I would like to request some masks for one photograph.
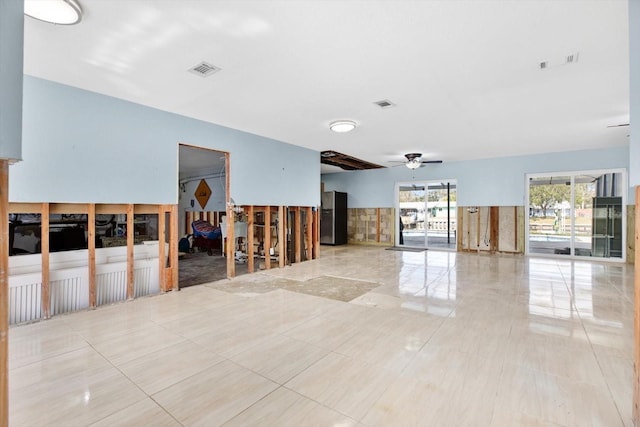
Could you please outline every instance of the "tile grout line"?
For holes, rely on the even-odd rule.
[[[622,426],[626,425],[623,417],[610,385],[607,377],[604,372],[601,361],[596,352],[590,335],[585,327],[585,323],[580,311],[575,303],[575,294],[567,283],[567,278],[562,269],[558,267],[560,274],[564,281],[565,286],[571,297],[571,304],[577,315],[580,321],[580,325],[586,336],[590,346],[592,354],[598,365],[599,371],[606,385],[609,396],[618,414]],[[574,271],[575,262],[574,260],[570,260],[571,270]],[[570,277],[569,280],[572,281],[574,277]]]

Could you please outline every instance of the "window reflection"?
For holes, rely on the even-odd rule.
[[[624,218],[623,201],[624,183],[623,174],[619,172],[604,173],[594,172],[583,172],[574,175],[550,176],[535,176],[529,178],[529,215],[528,240],[530,253],[561,255],[574,255],[580,257],[623,258],[623,224]]]
[[[53,253],[88,248],[88,214],[63,214],[51,213],[49,217],[49,251]],[[42,219],[41,214],[27,213],[15,213],[9,215],[9,256],[41,253],[42,231]],[[97,214],[95,223],[96,235],[95,243],[97,248],[120,246],[126,246],[127,222],[125,214]],[[139,244],[146,240],[158,240],[158,225],[157,214],[135,214],[134,219],[134,244]]]

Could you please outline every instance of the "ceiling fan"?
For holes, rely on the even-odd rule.
[[[412,169],[416,169],[422,166],[422,164],[437,164],[442,163],[442,160],[422,160],[422,153],[408,153],[404,155],[407,160],[402,162],[407,168]]]
[[[622,124],[610,125],[606,127],[609,128],[624,127],[629,126],[629,123],[620,123]]]

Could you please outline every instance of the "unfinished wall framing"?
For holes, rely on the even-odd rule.
[[[302,206],[289,207],[281,206],[261,206],[245,205],[229,211],[227,216],[229,220],[224,222],[226,229],[226,242],[234,241],[234,244],[223,243],[228,261],[233,260],[236,250],[246,254],[249,273],[264,269],[270,269],[276,266],[282,268],[289,264],[319,258],[319,211],[316,207]],[[228,277],[235,277],[235,262],[233,266],[227,269]],[[242,235],[234,236],[236,230],[242,230]],[[237,223],[246,223],[241,227],[237,227]]]
[[[347,208],[347,225],[348,243],[352,244],[392,246],[395,238],[395,210],[392,208]]]
[[[122,300],[128,300],[157,291],[164,292],[178,289],[177,248],[178,233],[177,206],[172,205],[97,204],[89,203],[9,203],[5,223],[11,214],[39,214],[40,239],[37,253],[9,257],[9,300],[14,302],[8,317],[15,323],[45,319],[62,312],[90,308]],[[86,248],[68,249],[52,252],[50,214],[69,215],[87,215],[83,231],[86,235]],[[121,238],[126,242],[126,246],[120,246],[96,248],[96,218],[97,214],[126,214],[126,237]],[[137,245],[135,237],[136,224],[133,219],[136,214],[157,216],[157,239]]]
[[[460,206],[457,213],[458,227],[458,235],[457,250],[464,252],[474,252],[478,251],[520,254],[524,252],[524,207],[518,206],[464,207]]]
[[[627,205],[627,237],[626,242],[627,246],[626,251],[626,262],[630,264],[634,264],[636,257],[636,244],[637,239],[635,238],[636,228],[636,222],[635,220],[637,211],[636,205]]]

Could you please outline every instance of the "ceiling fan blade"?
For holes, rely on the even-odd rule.
[[[624,124],[623,122],[623,124],[611,125],[607,126],[607,128],[622,127],[630,126],[629,125],[629,123]]]
[[[444,162],[441,160],[425,160],[427,161],[423,161],[420,163],[427,164],[439,164]]]

